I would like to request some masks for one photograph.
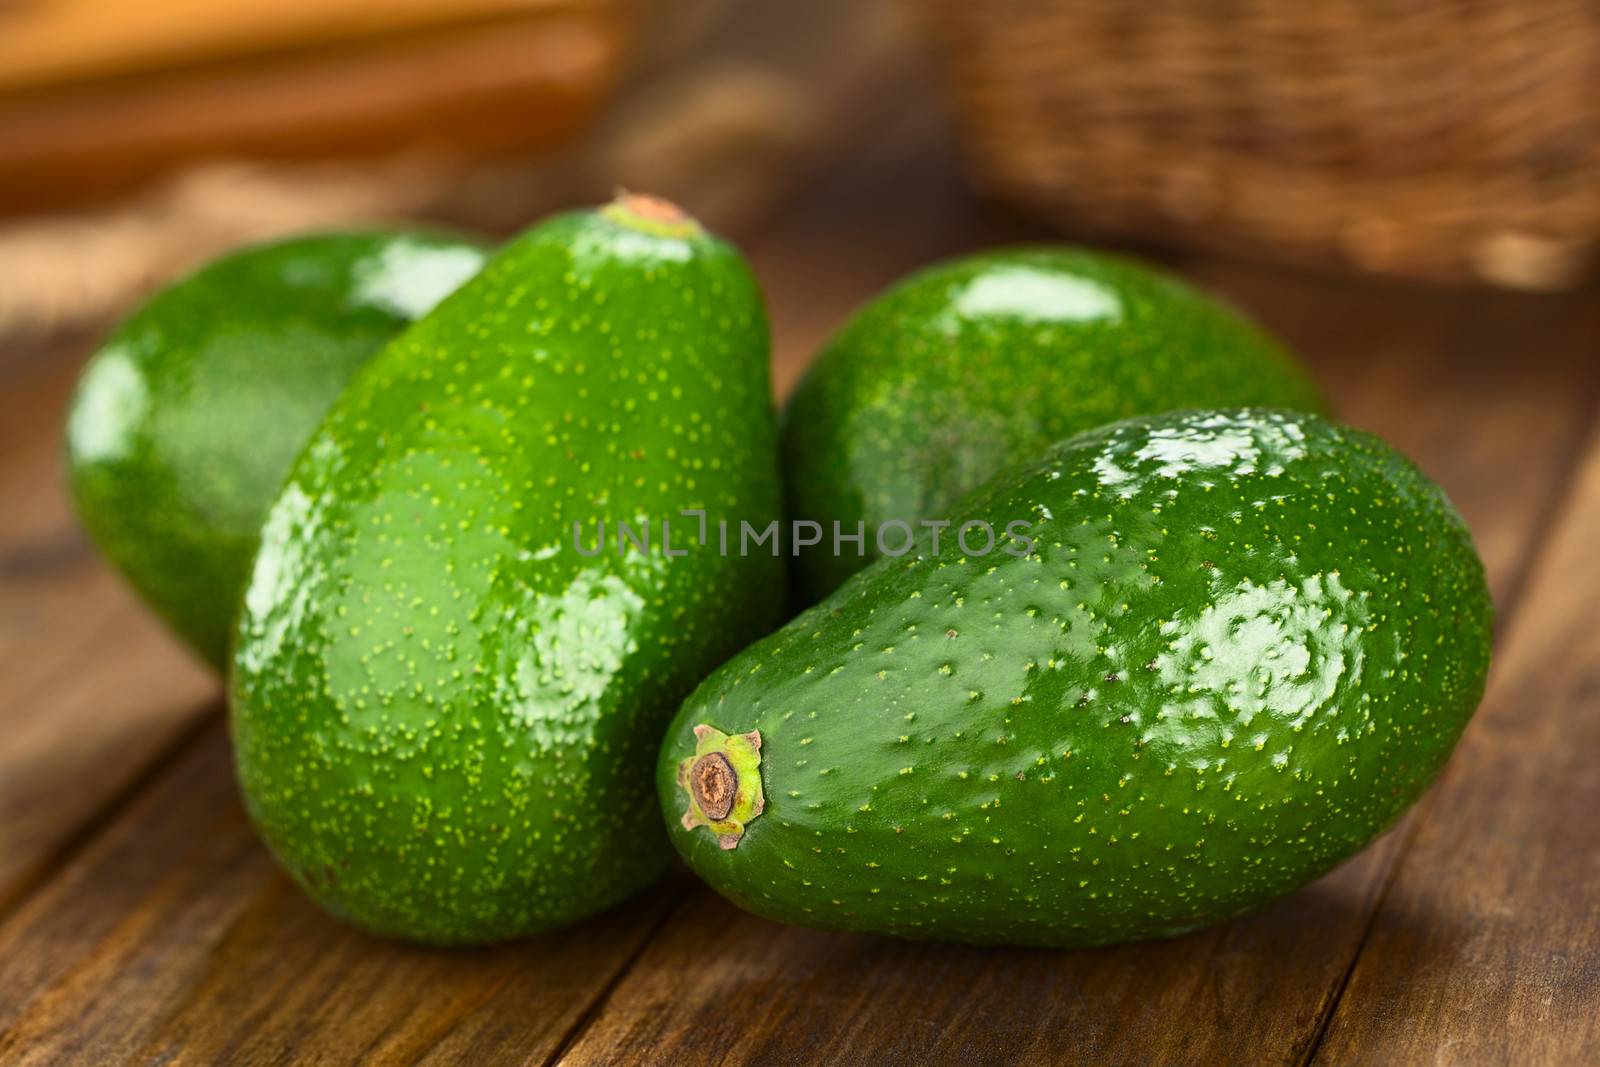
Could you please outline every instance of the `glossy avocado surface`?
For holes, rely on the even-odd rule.
[[[971,496],[954,521],[1018,526],[985,556],[963,550],[955,536],[873,564],[826,600],[718,669],[686,702],[667,732],[656,781],[674,844],[698,874],[731,901],[769,918],[812,926],[953,941],[1072,947],[1172,935],[1242,914],[1312,880],[1365,845],[1420,796],[1444,763],[1482,696],[1491,639],[1490,595],[1467,529],[1440,489],[1381,440],[1301,412],[1231,409],[1130,419],[1071,439]],[[966,542],[975,553],[986,541],[974,526]]]
[[[820,523],[823,542],[798,559],[801,594],[813,603],[878,555],[875,532],[886,523],[939,520],[960,497],[1005,467],[1025,461],[1066,436],[1126,417],[1188,407],[1265,405],[1320,411],[1324,405],[1315,387],[1275,341],[1232,310],[1169,275],[1122,258],[1070,247],[1042,246],[998,250],[955,259],[914,274],[868,303],[827,344],[796,388],[783,413],[782,447],[788,510],[793,518]],[[848,535],[864,529],[863,543],[833,546],[833,523]],[[902,534],[892,529],[885,539],[897,545]]]
[[[512,241],[474,278],[377,356],[340,397],[298,461],[269,515],[242,612],[232,684],[232,724],[241,785],[250,814],[274,852],[305,890],[331,911],[377,933],[443,944],[488,943],[560,927],[608,907],[660,876],[671,857],[654,800],[653,767],[663,726],[692,686],[726,656],[776,624],[782,560],[765,553],[742,557],[695,544],[695,522],[673,523],[669,556],[658,525],[688,509],[761,527],[777,519],[776,440],[765,313],[753,277],[736,251],[666,204],[630,196],[606,209],[557,216]],[[596,544],[597,524],[655,522],[649,552]]]
[[[97,545],[171,628],[211,664],[221,669],[262,520],[293,459],[355,371],[402,330],[475,272],[487,254],[479,245],[462,239],[417,231],[319,233],[235,251],[159,291],[110,335],[85,368],[67,420],[67,448],[71,490],[78,513]]]

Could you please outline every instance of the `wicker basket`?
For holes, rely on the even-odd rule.
[[[1566,288],[1590,278],[1600,233],[1600,3],[1584,0],[924,0],[943,57],[974,176],[986,191],[1072,228],[1233,248],[1303,263],[1443,282],[1483,282],[1525,288]]]

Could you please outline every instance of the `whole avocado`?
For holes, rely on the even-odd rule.
[[[100,549],[175,632],[220,670],[263,518],[294,458],[358,367],[479,268],[486,254],[479,245],[457,238],[407,231],[325,233],[293,238],[229,253],[160,291],[119,326],[87,364],[71,406],[66,437],[71,492],[81,520]]]
[[[556,928],[608,907],[657,878],[669,863],[651,782],[660,730],[692,686],[728,654],[773,626],[782,560],[766,554],[741,557],[696,544],[696,522],[660,527],[686,509],[761,526],[777,520],[776,443],[765,312],[753,277],[737,252],[665,202],[630,195],[604,209],[557,216],[510,242],[479,274],[372,360],[329,411],[269,512],[241,617],[232,676],[232,724],[240,785],[255,825],[300,886],[331,911],[377,933],[443,944],[492,942]],[[596,543],[600,524],[655,522],[649,552]]]
[[[863,307],[824,348],[794,391],[784,411],[781,442],[789,514],[821,525],[822,543],[800,555],[798,576],[803,595],[815,602],[879,554],[876,533],[885,524],[937,520],[968,491],[1067,436],[1126,417],[1191,407],[1268,406],[1320,411],[1325,407],[1313,384],[1272,339],[1230,309],[1170,276],[1122,258],[1069,247],[1004,249],[950,260],[910,276]],[[863,534],[834,552],[834,523],[846,535]],[[885,541],[898,544],[903,532],[889,529]]]
[[[1481,698],[1489,657],[1492,609],[1480,562],[1461,519],[1438,488],[1380,440],[1303,413],[1240,409],[1174,413],[1125,421],[1073,438],[972,496],[937,548],[925,536],[906,557],[885,559],[706,679],[672,721],[658,767],[658,789],[675,846],[699,875],[734,903],[773,919],[820,927],[969,942],[1071,947],[1173,935],[1243,913],[1310,881],[1368,843],[1419,796],[1441,768]],[[1021,519],[987,554],[981,525],[957,542],[963,523],[987,523],[997,531]]]

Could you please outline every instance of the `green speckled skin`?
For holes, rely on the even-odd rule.
[[[457,238],[413,232],[346,232],[304,236],[230,253],[159,292],[113,333],[86,366],[66,425],[71,491],[82,521],[101,550],[166,622],[204,658],[221,670],[263,517],[295,457],[333,401],[363,363],[480,267],[486,254],[479,246]]]
[[[245,601],[234,660],[232,720],[240,783],[252,817],[280,861],[328,909],[377,933],[445,944],[493,942],[562,926],[607,907],[659,877],[671,860],[651,790],[660,730],[686,694],[718,662],[777,624],[782,560],[764,554],[743,558],[693,546],[694,522],[673,527],[674,552],[579,554],[572,541],[576,521],[590,550],[597,520],[677,519],[680,507],[763,526],[779,515],[766,317],[753,277],[734,249],[695,227],[682,237],[586,211],[557,217],[516,238],[473,279],[372,361],[329,412],[271,510]]]
[[[1023,462],[1070,435],[1126,417],[1183,408],[1257,405],[1321,411],[1324,405],[1312,383],[1273,340],[1231,310],[1168,275],[1120,258],[1067,247],[1027,247],[978,254],[939,264],[909,277],[862,308],[826,346],[798,385],[783,414],[782,453],[790,516],[821,522],[827,534],[822,545],[800,555],[800,585],[814,602],[876,556],[872,533],[883,522],[941,519],[960,497],[1004,468]],[[850,544],[836,556],[830,539],[834,520],[849,534],[865,522],[864,555]]]
[[[1381,441],[1307,414],[1238,409],[1132,419],[1075,437],[969,498],[961,519],[1032,520],[1032,552],[966,558],[953,543],[872,565],[819,605],[731,661],[699,687],[670,726],[658,769],[658,790],[675,845],[702,878],[739,905],[774,919],[822,927],[971,942],[1074,947],[1176,934],[1248,911],[1317,877],[1370,841],[1420,795],[1441,768],[1481,698],[1489,657],[1492,605],[1469,533],[1440,490]],[[698,723],[731,733],[759,730],[765,812],[745,822],[737,847],[723,848],[708,828],[685,829],[677,763],[694,754]]]

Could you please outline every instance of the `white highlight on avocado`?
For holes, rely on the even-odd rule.
[[[88,367],[80,391],[80,400],[71,413],[68,430],[74,453],[79,461],[113,461],[125,457],[130,451],[135,428],[143,418],[148,402],[147,388],[141,373],[126,350],[118,346],[107,349]]]
[[[302,547],[313,542],[318,521],[314,504],[297,483],[288,483],[269,513],[263,527],[260,545],[245,594],[246,617],[257,627],[252,640],[239,640],[239,666],[255,673],[280,651],[287,637],[300,626],[311,606],[309,591],[312,583],[306,580],[308,564]]]
[[[1226,412],[1191,418],[1172,426],[1124,431],[1111,438],[1096,457],[1094,467],[1100,487],[1126,495],[1151,478],[1167,479],[1210,470],[1224,477],[1244,477],[1261,470],[1270,475],[1280,475],[1287,463],[1304,457],[1304,431],[1291,417],[1257,416],[1253,421],[1237,413]],[[1147,437],[1138,448],[1130,451],[1118,446],[1130,434],[1147,433]]]
[[[380,253],[357,262],[351,269],[355,280],[354,299],[358,304],[379,308],[412,319],[421,317],[478,272],[487,255],[475,249],[462,247],[440,247],[403,237],[385,246]]]
[[[1123,305],[1114,291],[1094,281],[1020,266],[994,270],[983,274],[967,285],[953,303],[959,315],[970,317],[1012,317],[1061,322],[1115,321],[1122,317]]]
[[[504,628],[521,650],[512,670],[511,690],[498,701],[543,746],[580,744],[601,734],[600,721],[607,712],[607,696],[637,648],[633,630],[648,606],[626,576],[593,570],[581,572],[560,592],[535,595],[508,620]]]

